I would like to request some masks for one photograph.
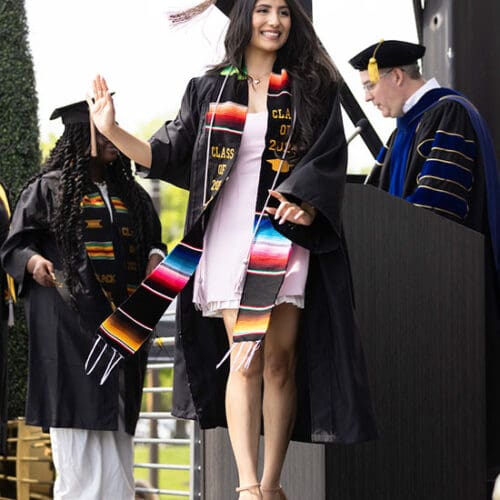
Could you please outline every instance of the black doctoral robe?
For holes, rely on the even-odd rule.
[[[441,99],[445,96],[457,94],[452,89],[438,88],[427,92],[403,118],[398,120],[413,121],[415,130],[410,141],[406,156],[402,158],[402,190],[400,196],[419,207],[423,207],[485,235],[485,322],[487,406],[487,430],[488,464],[500,466],[500,366],[498,362],[500,354],[500,270],[495,268],[493,249],[488,213],[487,194],[488,185],[485,170],[488,157],[483,145],[477,134],[466,108],[459,102]],[[398,130],[395,130],[377,157],[377,163],[368,177],[367,183],[390,192],[394,174],[391,158],[399,153],[395,149],[395,140]]]
[[[60,288],[39,286],[26,271],[26,263],[32,255],[39,254],[53,262],[55,269],[61,269],[61,259],[50,224],[54,214],[60,171],[54,171],[44,175],[26,188],[21,195],[13,214],[9,235],[1,251],[3,265],[20,286],[19,293],[25,303],[29,334],[29,367],[26,422],[47,429],[51,427],[77,428],[95,430],[118,430],[119,390],[124,398],[125,429],[130,435],[134,433],[140,409],[144,376],[149,346],[145,344],[135,356],[122,363],[119,370],[114,370],[105,384],[101,386],[97,375],[85,375],[84,363],[93,345],[98,326],[111,312],[110,305],[97,281],[87,254],[83,252],[79,261],[77,273],[82,286],[76,293],[77,313],[66,301]],[[154,215],[156,232],[154,246],[162,249],[159,219]],[[155,213],[151,202],[151,213]]]
[[[300,326],[296,377],[298,389],[297,419],[292,439],[310,442],[357,442],[372,439],[377,435],[370,397],[364,358],[354,314],[352,287],[348,257],[342,232],[341,211],[345,180],[347,151],[340,111],[338,95],[335,90],[325,107],[328,111],[324,120],[318,118],[315,142],[308,152],[294,167],[287,180],[276,189],[297,201],[304,200],[317,208],[317,216],[310,228],[287,223],[276,228],[288,237],[311,251],[309,270],[305,293],[305,308]],[[202,317],[192,304],[192,278],[182,292],[178,304],[173,403],[173,414],[182,418],[197,419],[202,429],[226,425],[224,402],[228,363],[216,371],[216,365],[228,349],[227,340],[222,320]],[[203,206],[203,182],[208,139],[205,117],[210,103],[216,102],[223,78],[215,75],[206,75],[189,82],[179,113],[175,120],[168,122],[151,138],[152,154],[151,178],[160,178],[190,191],[186,226],[186,232],[193,228],[200,217],[208,216],[210,210]],[[232,102],[247,98],[248,88],[246,80],[235,83],[235,94],[228,96]],[[218,172],[208,172],[208,179],[214,178]],[[220,185],[230,173],[226,171]]]

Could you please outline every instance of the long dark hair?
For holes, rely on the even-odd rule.
[[[50,222],[61,256],[66,285],[73,296],[76,289],[76,270],[84,253],[83,224],[81,201],[84,194],[93,188],[89,174],[90,150],[90,134],[88,124],[67,124],[63,133],[56,143],[42,169],[41,173],[29,180],[28,184],[45,174],[57,170],[61,170],[61,175],[54,216]],[[112,185],[116,186],[119,194],[128,209],[137,250],[136,258],[140,276],[144,275],[149,251],[154,240],[154,221],[148,196],[135,181],[128,158],[120,154],[116,160],[106,167],[106,175]]]
[[[321,124],[328,118],[325,114],[328,110],[324,103],[330,102],[337,91],[341,81],[341,77],[330,57],[321,43],[307,14],[297,0],[285,0],[291,14],[291,29],[287,41],[279,51],[276,64],[286,69],[292,78],[293,92],[293,102],[297,115],[297,124],[293,138],[294,149],[300,156],[310,147]],[[224,42],[226,53],[223,61],[209,71],[214,74],[230,64],[243,71],[245,50],[252,38],[252,16],[256,0],[236,0],[230,15],[230,21]]]

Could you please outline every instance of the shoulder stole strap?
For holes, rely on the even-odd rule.
[[[99,366],[103,373],[101,380],[101,385],[105,382],[117,362],[136,353],[140,348],[150,337],[155,327],[168,307],[174,299],[183,289],[193,274],[201,258],[202,248],[197,246],[190,241],[190,235],[196,232],[194,227],[190,232],[163,260],[144,280],[141,284],[99,327],[96,342],[88,357],[85,365],[88,376]],[[110,360],[101,362],[102,354],[109,345],[113,354]],[[95,353],[95,348],[100,341],[104,341],[104,345],[100,353]]]

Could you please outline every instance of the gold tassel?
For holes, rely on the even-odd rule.
[[[169,20],[172,24],[177,25],[185,23],[207,10],[211,5],[215,5],[216,0],[206,0],[201,3],[195,6],[190,8],[183,11],[172,13],[168,15]]]
[[[368,66],[367,71],[368,69],[368,75],[370,82],[374,84],[378,82],[380,78],[379,74],[378,65],[376,58],[376,54],[378,50],[384,41],[382,38],[374,50],[372,57],[369,60]]]

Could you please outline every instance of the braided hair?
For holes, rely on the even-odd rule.
[[[83,195],[93,188],[88,168],[90,163],[90,136],[89,125],[84,123],[67,124],[63,133],[56,143],[42,169],[38,175],[28,181],[28,185],[34,180],[51,171],[60,170],[61,174],[54,218],[50,222],[61,257],[66,286],[74,298],[77,284],[77,267],[85,250],[83,238],[84,223],[81,202]],[[135,243],[137,250],[136,256],[138,269],[141,276],[145,274],[148,253],[154,241],[154,230],[155,224],[149,197],[134,179],[129,158],[119,154],[116,160],[106,167],[106,174],[118,192],[128,209]]]

